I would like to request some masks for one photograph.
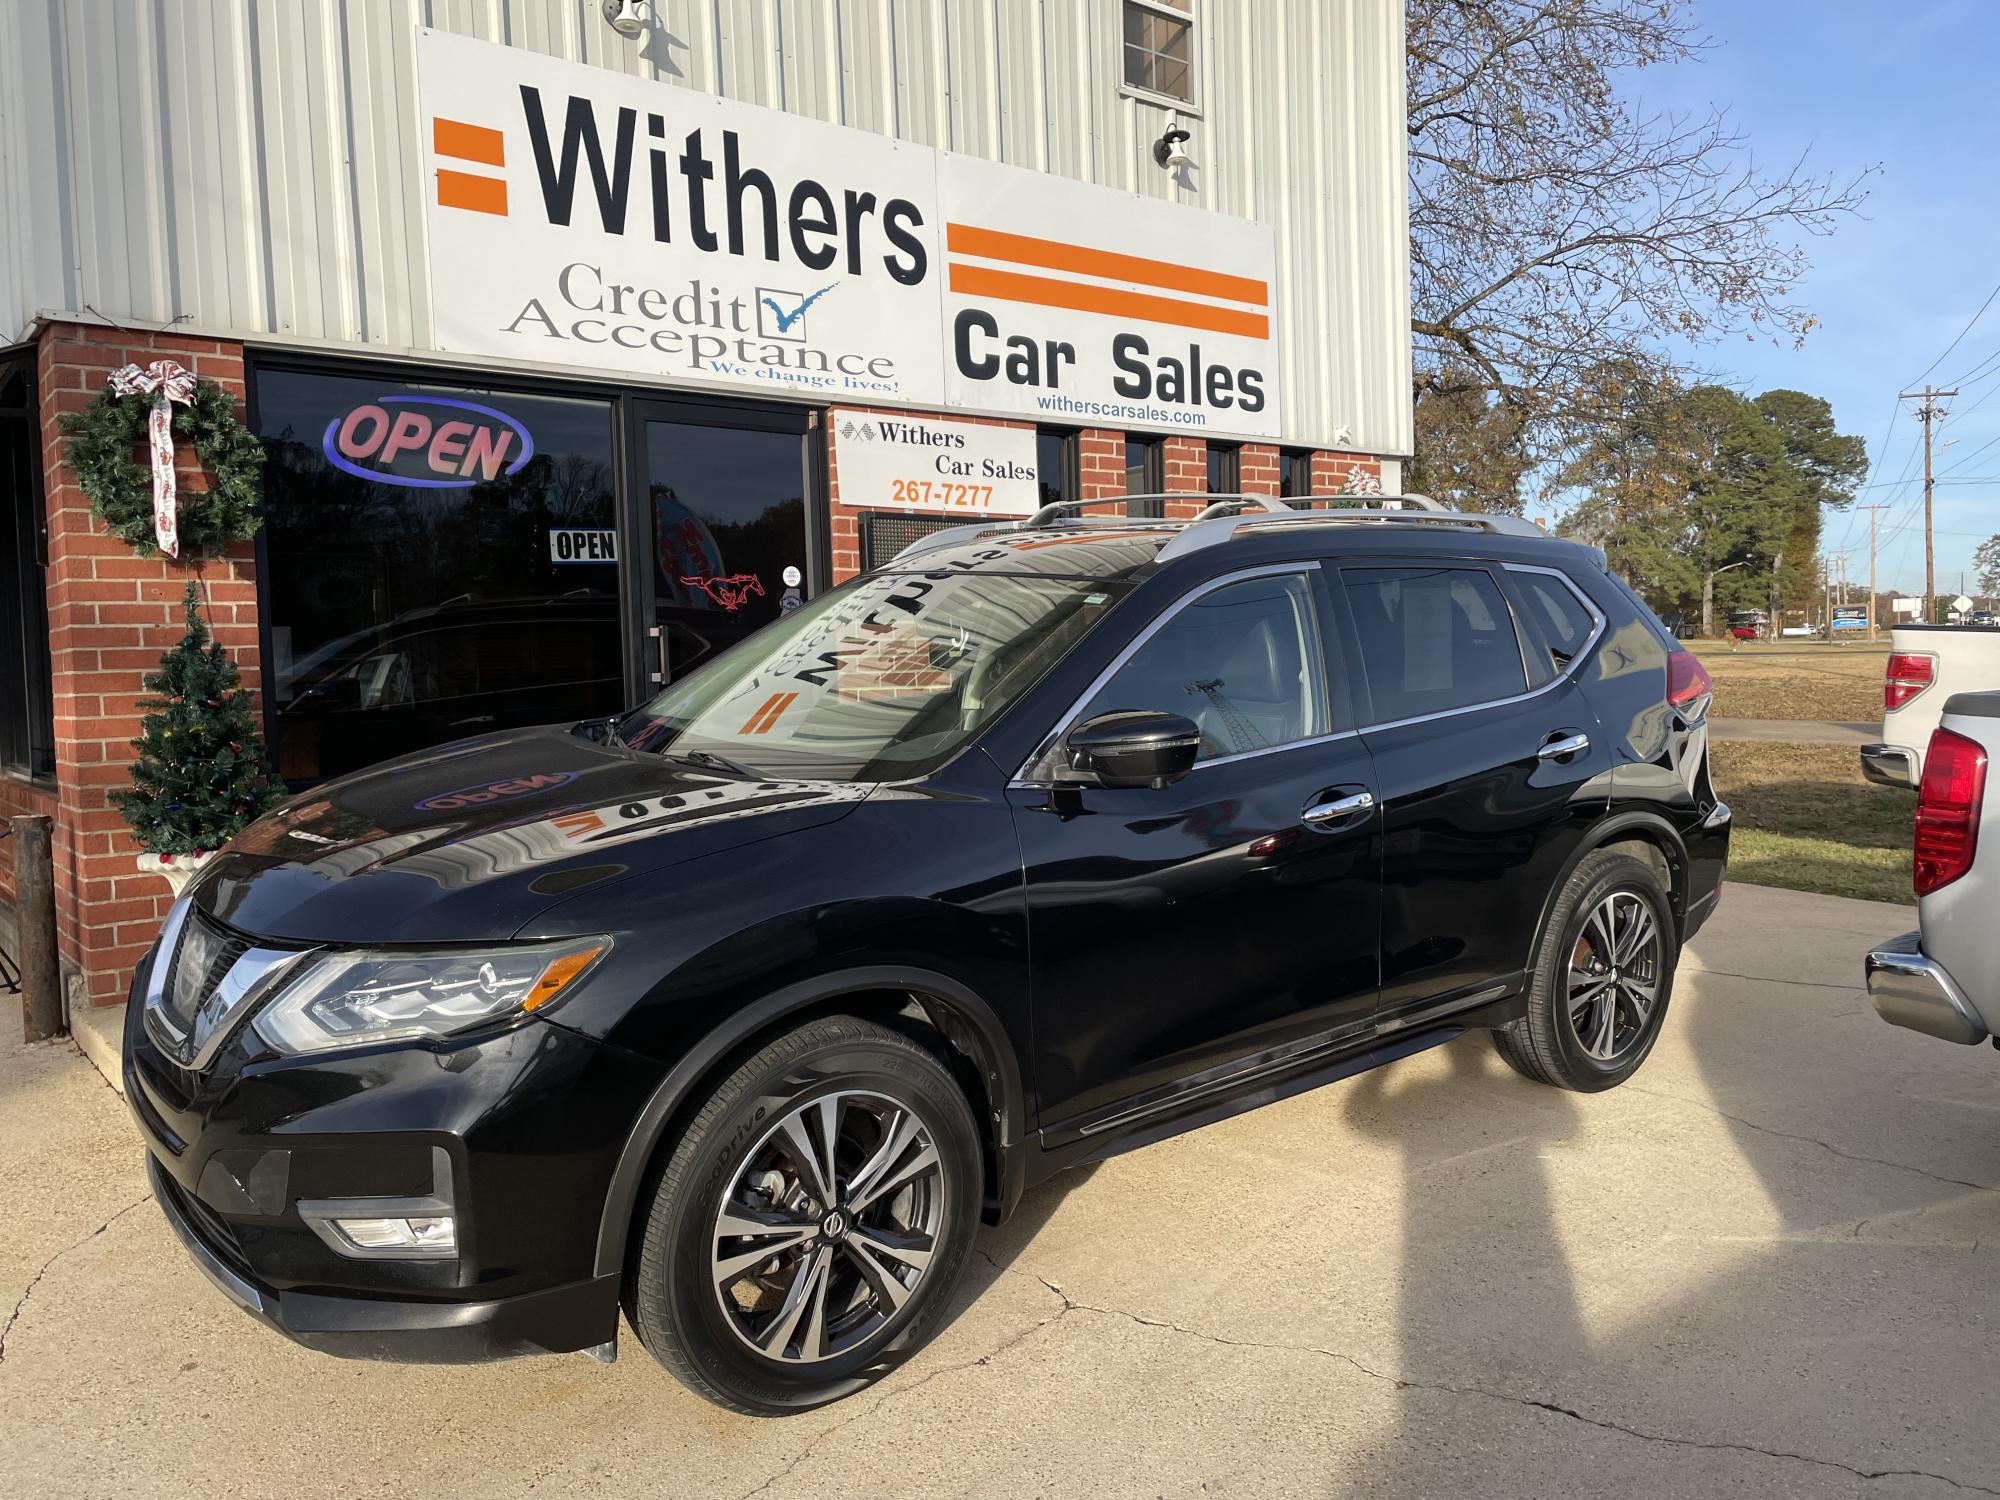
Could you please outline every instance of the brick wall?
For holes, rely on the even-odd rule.
[[[1239,453],[1239,485],[1243,494],[1277,496],[1280,488],[1280,466],[1278,450],[1275,446],[1266,444],[1244,444]]]
[[[145,675],[183,634],[181,599],[186,580],[198,577],[207,595],[205,613],[217,637],[236,659],[253,691],[260,680],[253,544],[245,543],[191,566],[139,556],[93,521],[86,498],[61,458],[66,441],[56,425],[62,413],[83,409],[115,367],[170,358],[244,398],[242,346],[203,339],[74,325],[52,325],[41,332],[38,369],[49,519],[48,605],[54,688],[56,867],[61,956],[76,969],[90,1004],[113,1003],[123,998],[133,965],[155,934],[171,897],[163,879],[135,870],[138,848],[107,795],[126,783]],[[205,489],[206,479],[183,449],[177,481],[184,493]]]

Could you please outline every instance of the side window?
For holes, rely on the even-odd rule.
[[[1509,569],[1517,589],[1547,645],[1554,669],[1559,674],[1565,671],[1588,643],[1596,627],[1596,618],[1571,586],[1549,573],[1522,569]]]
[[[1474,568],[1345,569],[1343,581],[1354,619],[1356,643],[1377,723],[1451,710],[1514,696],[1527,690],[1517,634],[1503,595],[1490,574]]]
[[[1200,761],[1289,744],[1331,733],[1317,620],[1310,581],[1299,574],[1251,578],[1210,591],[1178,607],[1078,714],[1078,720],[1120,710],[1153,710],[1178,714],[1193,721],[1202,733]]]

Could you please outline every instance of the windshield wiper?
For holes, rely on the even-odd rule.
[[[662,759],[691,764],[704,768],[716,770],[748,779],[759,780],[765,779],[765,773],[744,764],[706,750],[692,750],[676,753],[663,753]]]

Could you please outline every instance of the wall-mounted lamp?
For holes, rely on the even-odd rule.
[[[647,0],[602,0],[601,9],[607,24],[621,36],[629,40],[636,40],[644,34],[646,28]]]
[[[1179,124],[1176,116],[1170,114],[1167,128],[1161,137],[1153,144],[1153,158],[1162,168],[1172,172],[1192,164],[1192,160],[1185,148],[1185,144],[1191,137],[1191,132]]]

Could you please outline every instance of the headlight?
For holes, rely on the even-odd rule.
[[[358,951],[325,954],[311,960],[255,1019],[255,1030],[275,1049],[292,1055],[377,1042],[445,1036],[502,1017],[543,1007],[586,972],[610,946],[609,938],[593,937],[559,942],[431,954]]]

